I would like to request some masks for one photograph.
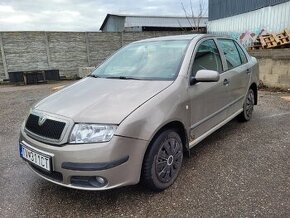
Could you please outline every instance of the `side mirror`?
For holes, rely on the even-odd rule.
[[[193,85],[197,83],[198,82],[218,82],[220,78],[220,76],[219,72],[210,70],[200,70],[196,73],[195,77],[190,78],[190,85]]]

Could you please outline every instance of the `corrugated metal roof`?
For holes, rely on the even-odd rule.
[[[143,26],[156,27],[181,27],[186,28],[195,27],[195,24],[193,19],[192,18],[180,17],[167,17],[147,16],[127,16],[125,19],[125,27],[131,27],[140,26],[145,27]],[[200,18],[199,27],[206,27],[208,18]],[[196,22],[197,24],[197,19]]]
[[[129,27],[179,27],[186,28],[195,27],[195,23],[193,19],[191,18],[172,16],[146,16],[128,15],[112,14],[108,14],[105,19],[100,29],[101,31],[104,28],[107,22],[110,17],[120,17],[125,18],[125,20],[124,27],[128,28]],[[206,27],[208,19],[207,17],[202,17],[204,18],[200,18],[199,27]]]
[[[232,16],[252,11],[265,7],[270,6],[272,6],[290,1],[288,0],[209,0],[209,19],[210,21]]]

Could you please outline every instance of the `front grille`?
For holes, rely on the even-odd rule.
[[[48,119],[46,119],[42,125],[39,125],[38,120],[39,122],[39,116],[32,114],[30,114],[26,122],[26,124],[25,128],[32,133],[37,135],[41,137],[44,137],[50,139],[59,140],[65,127],[66,123],[54,120]]]

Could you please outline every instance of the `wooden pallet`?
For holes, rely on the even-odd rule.
[[[283,45],[290,44],[290,34],[288,30],[286,29],[285,28],[284,32],[280,33],[276,35],[275,35],[278,41],[279,46],[280,45]]]
[[[274,48],[290,44],[290,34],[288,30],[286,28],[282,33],[276,34],[275,33],[262,35],[257,38],[257,42],[260,43],[261,47],[264,49],[270,48]]]
[[[251,47],[247,48],[250,50],[263,49],[277,48],[286,47],[290,47],[290,32],[286,29],[284,29],[284,31],[280,33],[277,34],[273,33],[270,34],[270,33],[259,36]]]
[[[262,48],[272,48],[277,46],[278,44],[275,38],[272,34],[268,34],[270,35],[263,35],[259,37],[259,40],[262,46]]]

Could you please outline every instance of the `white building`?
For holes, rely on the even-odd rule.
[[[209,19],[207,28],[209,33],[227,35],[240,40],[245,46],[250,45],[260,35],[264,33],[277,33],[281,32],[286,28],[290,29],[290,0],[209,0]]]
[[[157,31],[173,31],[192,30],[193,27],[198,27],[200,32],[206,32],[206,27],[208,19],[207,17],[197,18],[193,19],[193,18],[180,17],[164,16],[147,16],[127,15],[107,14],[107,15],[100,29],[101,31],[106,32],[126,32]]]

